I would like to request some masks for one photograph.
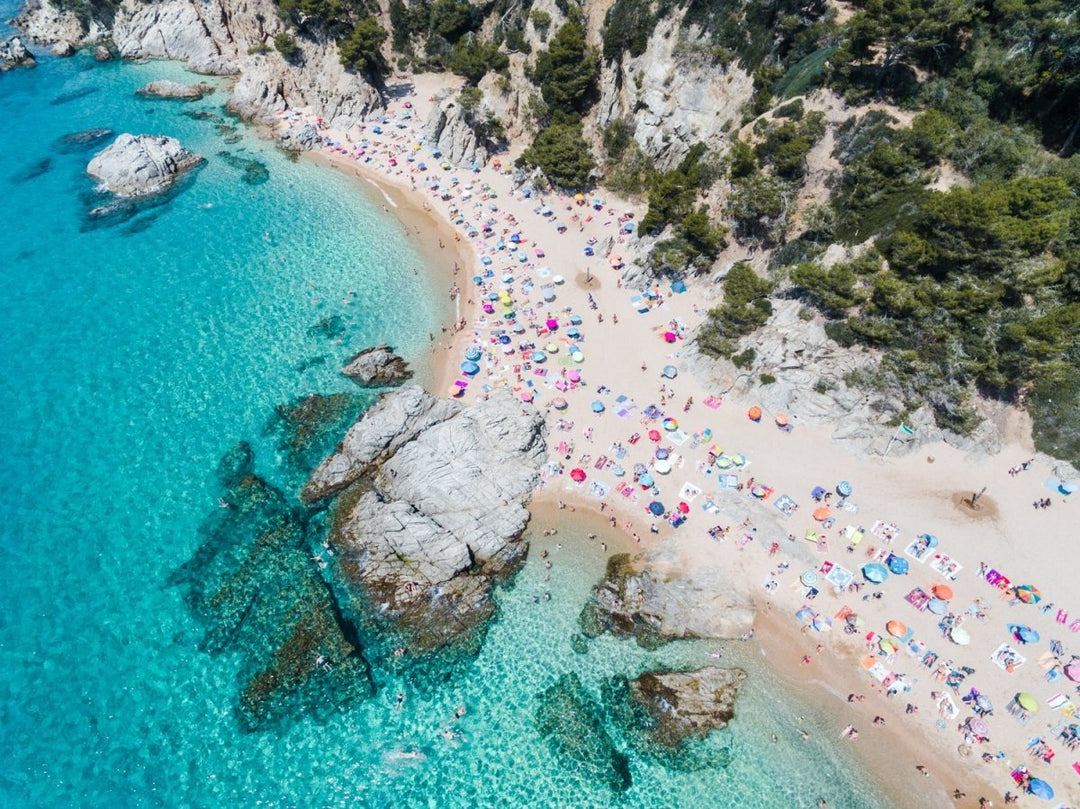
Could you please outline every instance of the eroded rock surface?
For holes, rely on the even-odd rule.
[[[19,37],[15,36],[4,42],[0,42],[0,72],[20,67],[36,67],[36,60],[34,56],[25,46]]]
[[[205,84],[193,85],[188,85],[170,80],[155,80],[136,91],[136,95],[151,97],[189,101],[199,100],[204,96],[213,92],[213,88]]]
[[[735,704],[740,685],[747,675],[740,669],[706,667],[695,671],[682,672],[661,670],[645,672],[635,679],[629,681],[629,695],[652,719],[649,730],[654,741],[667,747],[677,747],[688,738],[703,738],[714,730],[725,728],[735,715]]]
[[[399,384],[411,378],[413,374],[407,363],[386,344],[381,344],[362,350],[352,357],[341,372],[362,387],[381,387]]]
[[[156,135],[133,135],[125,133],[118,136],[114,142],[91,160],[87,168],[88,173],[103,184],[107,190],[120,197],[132,197],[145,196],[163,191],[173,184],[180,174],[202,163],[204,159],[184,147],[174,138]]]

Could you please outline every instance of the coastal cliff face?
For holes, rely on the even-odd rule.
[[[294,107],[307,107],[334,125],[347,129],[366,119],[382,102],[378,91],[361,76],[341,66],[337,46],[331,41],[304,40],[301,53],[289,61],[267,45],[275,34],[286,31],[271,0],[164,0],[150,3],[126,0],[106,19],[82,18],[69,11],[61,11],[46,0],[33,0],[13,22],[35,42],[68,42],[82,47],[111,39],[122,59],[162,58],[185,61],[194,72],[217,75],[240,75],[227,108],[244,119],[265,123],[276,121],[275,112]]]

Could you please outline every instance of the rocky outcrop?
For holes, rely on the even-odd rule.
[[[169,188],[180,174],[202,163],[203,158],[186,149],[176,139],[164,136],[144,135],[135,136],[124,132],[112,144],[98,154],[88,163],[87,172],[102,183],[107,190],[120,197],[138,197],[157,193]]]
[[[0,42],[0,72],[20,67],[36,67],[36,58],[25,46],[18,36],[10,38],[7,42]]]
[[[538,470],[546,451],[542,416],[507,393],[493,394],[490,399],[467,409],[411,386],[389,394],[350,431],[344,446],[319,468],[343,466],[369,471],[369,488],[355,486],[336,503],[329,539],[338,558],[337,573],[346,589],[371,605],[382,620],[409,638],[409,647],[423,651],[441,648],[482,625],[495,609],[489,597],[492,585],[522,559],[527,544],[520,538],[530,516],[525,506],[538,479]],[[304,492],[325,490],[325,485],[309,483]],[[369,460],[385,458],[375,474]]]
[[[629,697],[636,702],[650,719],[649,731],[653,741],[666,747],[678,747],[688,738],[703,738],[713,731],[726,727],[735,715],[735,703],[741,682],[746,678],[746,673],[740,669],[706,667],[695,671],[681,672],[660,670],[645,672],[628,683]]]
[[[103,44],[98,44],[94,50],[94,57],[96,62],[108,62],[113,60],[114,55],[111,49],[107,46]]]
[[[432,109],[424,128],[424,141],[426,146],[433,150],[438,149],[445,160],[457,165],[484,164],[489,156],[487,150],[468,121],[466,113],[451,95],[444,95]]]
[[[749,596],[733,583],[729,572],[716,567],[695,567],[685,571],[675,561],[661,558],[659,551],[648,555],[631,558],[628,554],[613,555],[609,560],[604,579],[596,586],[581,615],[582,632],[588,637],[596,637],[605,632],[633,636],[641,646],[653,648],[669,640],[685,638],[733,639],[743,635],[752,626],[754,611]]]
[[[342,373],[362,387],[380,387],[397,385],[411,378],[413,374],[407,363],[385,343],[362,350],[352,357],[342,369]]]
[[[597,106],[597,125],[602,127],[617,119],[628,120],[633,128],[633,138],[663,171],[674,167],[694,143],[703,142],[711,149],[724,151],[725,131],[739,122],[743,103],[753,92],[753,78],[736,65],[718,66],[713,55],[709,33],[694,26],[684,26],[685,9],[672,8],[656,25],[649,38],[646,51],[635,59],[624,53],[622,60],[604,65],[600,81],[600,100]]]
[[[185,61],[192,71],[212,75],[232,75],[239,72],[235,42],[231,42],[228,24],[223,8],[215,8],[211,5],[181,0],[168,0],[158,3],[124,3],[118,12],[112,28],[112,38],[122,59],[162,58]]]
[[[76,47],[71,41],[57,41],[51,48],[51,53],[55,56],[63,58],[73,56],[76,52]]]
[[[11,22],[16,28],[24,33],[33,43],[48,44],[64,42],[74,45],[92,45],[104,39],[108,34],[111,18],[100,20],[76,14],[69,8],[61,9],[47,0],[27,0],[23,9]]]
[[[154,80],[136,91],[136,94],[142,96],[189,101],[200,100],[203,96],[213,92],[213,88],[205,84],[189,85],[169,80]]]
[[[280,129],[278,134],[280,147],[287,151],[297,153],[309,151],[317,147],[321,141],[321,137],[316,127],[310,123],[297,123]]]
[[[429,428],[447,421],[461,412],[463,406],[455,401],[436,398],[419,387],[414,385],[402,388],[384,397],[350,428],[336,450],[316,468],[302,490],[301,498],[309,504],[339,492],[364,477],[373,474],[377,465]]]

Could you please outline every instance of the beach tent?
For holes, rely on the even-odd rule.
[[[648,509],[652,515],[658,516],[662,515],[665,511],[663,504],[658,501],[653,501],[649,504]]]
[[[1070,680],[1074,682],[1080,682],[1080,662],[1074,662],[1065,667],[1064,672],[1065,676]]]
[[[681,294],[686,292],[687,288],[685,282],[682,280],[674,280],[671,285],[671,291],[676,294]]]
[[[1027,789],[1029,793],[1045,800],[1052,800],[1055,794],[1053,789],[1048,783],[1041,779],[1033,778],[1029,783]]]
[[[864,578],[872,583],[878,584],[884,582],[888,577],[888,571],[884,566],[878,563],[866,563],[861,569]]]

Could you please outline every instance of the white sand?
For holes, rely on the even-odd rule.
[[[620,529],[644,548],[658,541],[676,543],[688,565],[708,564],[729,567],[733,581],[746,582],[769,615],[763,647],[777,667],[814,698],[835,700],[838,727],[855,723],[868,761],[896,793],[921,794],[919,805],[975,806],[982,794],[1001,807],[1013,765],[1024,764],[1058,791],[1051,804],[1025,794],[1020,806],[1080,804],[1076,753],[1054,734],[1071,721],[1052,697],[1070,697],[1080,706],[1075,684],[1061,676],[1049,683],[1040,662],[1052,638],[1063,642],[1063,662],[1080,649],[1080,635],[1069,626],[1080,614],[1080,599],[1072,585],[1077,558],[1068,519],[1079,507],[1042,485],[1051,470],[1040,464],[1013,477],[1006,470],[1034,455],[1029,441],[1014,442],[995,457],[972,457],[941,444],[904,458],[858,460],[831,441],[828,430],[800,425],[787,434],[775,426],[769,413],[756,425],[745,416],[750,403],[727,399],[716,410],[703,405],[709,392],[687,373],[666,381],[658,374],[665,364],[680,365],[680,352],[705,314],[693,287],[681,296],[659,288],[663,303],[639,315],[606,255],[584,256],[587,240],[616,239],[613,254],[621,254],[636,237],[619,235],[620,217],[642,208],[604,194],[601,212],[556,195],[514,193],[509,172],[443,170],[426,149],[413,151],[434,90],[454,81],[441,77],[416,77],[416,94],[392,103],[382,136],[365,129],[369,145],[358,159],[343,132],[324,132],[343,148],[326,152],[339,165],[355,166],[364,176],[414,192],[424,210],[451,222],[458,214],[477,229],[493,218],[492,235],[470,239],[463,227],[434,226],[430,235],[472,261],[453,277],[461,290],[462,332],[436,336],[446,370],[437,391],[462,378],[457,370],[470,344],[483,349],[480,375],[470,381],[463,398],[470,401],[499,385],[527,394],[548,414],[553,465],[537,498],[540,506],[560,500],[615,516]],[[910,589],[945,583],[944,576],[903,553],[909,542],[924,532],[939,537],[938,549],[960,563],[949,611],[962,615],[972,643],[961,647],[942,637],[937,616],[915,608],[903,598]],[[807,601],[798,577],[831,561],[858,573],[871,548],[908,559],[912,571],[875,587],[835,594],[824,581],[815,600]],[[688,521],[677,529],[645,512],[653,495],[634,485],[632,499],[615,493],[618,481],[631,481],[634,463],[650,464],[658,445],[679,455],[670,475],[655,474],[660,501],[672,509],[685,482],[703,490],[690,504]],[[884,636],[890,619],[900,620],[942,661],[976,670],[953,691],[906,649],[886,658],[864,641],[868,631]],[[716,477],[703,474],[711,444],[750,460],[737,474],[742,484],[751,477],[773,489],[764,503],[743,492],[728,494],[722,515],[705,513],[700,506],[717,490]],[[482,255],[492,256],[490,289],[500,290],[503,273],[512,273],[513,306],[527,333],[511,334],[513,353],[504,355],[493,334],[510,326],[478,309],[482,291],[472,282]],[[837,509],[823,549],[801,539],[808,529],[819,529],[809,491],[818,484],[832,490],[841,478],[852,483],[857,514]],[[992,700],[995,712],[985,719],[992,742],[966,746],[957,725],[975,714],[960,700],[973,686]],[[1016,584],[1032,583],[1044,592],[1042,605],[1011,605],[977,573],[982,562],[1005,573]],[[1038,643],[1011,646],[1028,661],[1010,673],[991,662],[990,654],[1009,638],[1008,623],[1028,624],[1043,636]],[[711,441],[674,446],[658,420],[642,424],[642,410],[651,403],[662,407],[689,436],[712,429]],[[889,698],[861,664],[868,653],[889,672],[904,674],[912,690]],[[560,346],[544,365],[546,377],[525,368],[524,341]],[[804,604],[833,621],[833,631],[800,633],[795,611]],[[1017,692],[1030,692],[1042,707],[1023,725],[1005,709]],[[552,304],[541,301],[542,266],[565,278]],[[602,455],[615,462],[614,444],[625,447],[624,478],[593,466]],[[835,615],[844,606],[854,608],[865,623],[855,634],[845,634]],[[1033,736],[1043,737],[1056,754],[1050,764],[1033,758],[1026,749]],[[890,545],[868,532],[877,520],[895,523],[901,533]],[[933,693],[951,695],[958,714],[941,722]],[[852,554],[840,532],[849,524],[868,533]],[[773,506],[782,493],[790,495],[801,508],[787,518]],[[580,342],[566,338],[568,309],[582,318]],[[583,384],[558,392],[554,383],[576,368]],[[615,396],[628,395],[638,406],[625,417],[617,416]],[[557,332],[538,336],[535,327],[551,315],[561,321]],[[583,350],[584,362],[559,364],[573,341]],[[520,263],[508,236],[520,232],[529,260]],[[978,597],[991,607],[983,620],[965,612]],[[986,485],[979,511],[959,502]],[[709,527],[731,526],[725,542],[712,539]],[[588,491],[594,481],[611,488],[602,500]],[[573,443],[569,462],[555,453],[559,442]],[[572,467],[587,472],[583,485],[569,481]],[[562,414],[550,407],[556,395],[568,401]],[[1050,509],[1033,510],[1033,500],[1050,497]],[[926,764],[932,778],[915,775],[914,763]],[[847,704],[851,691],[865,694],[865,703]],[[774,572],[778,586],[768,592],[761,584]],[[1066,625],[1054,621],[1059,608],[1071,612]],[[552,218],[533,212],[542,203],[554,209]],[[663,433],[659,445],[647,439],[649,428]],[[679,330],[681,339],[667,344],[661,335]],[[606,404],[602,416],[590,410],[597,398]],[[413,118],[397,127],[408,101]],[[1005,755],[986,764],[980,756],[1001,752]],[[433,177],[442,183],[438,192],[426,188]],[[594,280],[587,290],[580,282],[588,271]],[[875,714],[886,718],[884,728],[871,724]],[[774,536],[780,547],[774,556],[767,551]],[[558,234],[552,220],[567,224],[566,233]],[[559,419],[574,423],[570,430],[557,429]],[[493,249],[500,237],[508,242],[506,251]],[[522,294],[526,278],[534,282],[531,294]],[[745,516],[758,531],[739,526]],[[954,787],[968,794],[954,802]],[[882,599],[862,599],[877,589]],[[588,307],[590,291],[599,309]]]

